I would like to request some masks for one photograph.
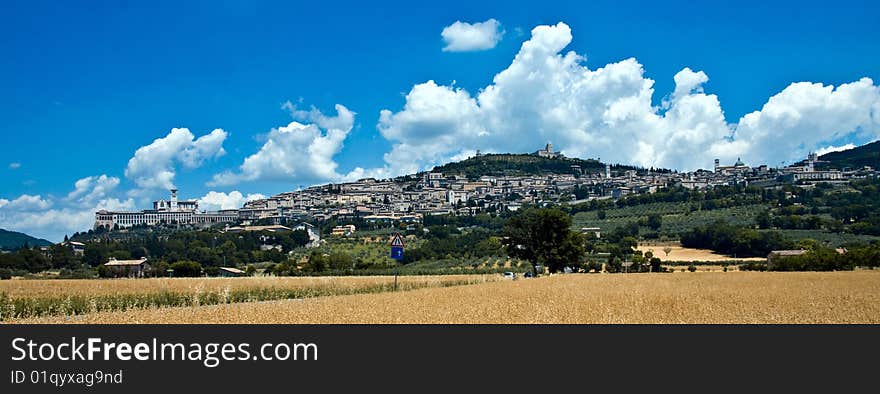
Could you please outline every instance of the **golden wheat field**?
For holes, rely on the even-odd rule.
[[[171,278],[149,279],[81,280],[20,280],[0,281],[0,323],[33,318],[57,316],[69,318],[85,314],[116,311],[157,309],[175,307],[195,307],[207,305],[253,302],[382,292],[398,290],[403,291],[421,288],[474,284],[501,279],[497,276],[479,275],[448,275],[444,276],[402,276],[396,279],[389,276],[355,277],[254,277],[232,278]]]
[[[825,273],[811,272],[783,273],[753,272],[702,272],[679,274],[573,274],[512,281],[508,280],[463,286],[428,288],[408,291],[324,297],[306,299],[174,308],[151,309],[89,314],[80,316],[27,319],[19,322],[36,323],[426,323],[650,323],[669,324],[692,323],[880,323],[880,271],[854,271]]]
[[[654,257],[658,257],[664,262],[712,262],[733,261],[744,262],[753,261],[757,262],[766,260],[760,257],[742,258],[742,257],[737,258],[717,253],[711,250],[705,249],[686,248],[679,245],[653,244],[639,244],[635,250],[643,252],[651,251]],[[663,249],[668,247],[669,249],[669,255]]]
[[[91,279],[73,280],[10,280],[0,281],[0,294],[5,294],[10,297],[73,296],[80,295],[89,296],[137,294],[171,292],[194,293],[205,293],[267,288],[282,289],[312,289],[316,288],[355,289],[367,286],[393,284],[394,278],[389,276],[306,277],[281,277],[267,276],[261,277],[216,278],[163,278],[95,280]],[[398,276],[398,286],[427,285],[464,281],[485,281],[486,277],[479,275],[446,275],[442,276]]]

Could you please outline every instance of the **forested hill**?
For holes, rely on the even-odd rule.
[[[594,173],[603,173],[606,165],[595,159],[561,158],[549,158],[528,154],[486,154],[469,158],[462,161],[445,164],[441,166],[434,167],[433,172],[440,172],[450,175],[463,175],[471,179],[476,179],[482,176],[519,176],[553,174],[571,174],[574,170],[572,166],[577,166],[583,174]],[[639,170],[639,168],[623,165],[612,165],[612,171]]]
[[[828,153],[819,157],[820,162],[816,165],[821,169],[831,168],[840,169],[848,168],[853,169],[858,169],[866,166],[870,166],[874,168],[880,168],[880,141],[876,141],[871,143],[848,150]]]
[[[31,247],[36,246],[47,246],[52,245],[52,242],[46,240],[33,237],[23,233],[1,229],[0,230],[0,249],[8,250],[12,250],[20,248],[26,243]]]

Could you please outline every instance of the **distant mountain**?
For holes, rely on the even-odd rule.
[[[874,168],[880,168],[880,141],[876,141],[871,143],[848,150],[827,153],[819,157],[820,162],[816,165],[821,169],[833,168],[838,169],[850,168],[851,169],[858,169],[866,166],[870,166]]]
[[[447,175],[463,175],[470,179],[476,179],[482,176],[520,176],[554,174],[571,174],[577,171],[582,174],[604,173],[606,165],[595,159],[586,159],[559,157],[543,157],[533,154],[485,154],[463,160],[434,167],[433,172],[440,172]],[[612,172],[641,169],[636,167],[623,165],[612,165]]]
[[[1,229],[0,230],[0,249],[11,250],[21,248],[26,242],[30,246],[48,246],[54,244],[47,240],[33,237],[23,233]]]

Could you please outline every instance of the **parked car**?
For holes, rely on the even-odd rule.
[[[503,272],[503,277],[506,279],[515,279],[516,277],[515,273],[507,271],[509,272]]]

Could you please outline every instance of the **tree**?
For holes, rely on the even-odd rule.
[[[768,210],[763,210],[756,216],[755,220],[760,229],[767,229],[771,227],[772,223],[772,218],[771,218]]]
[[[132,258],[131,254],[129,251],[125,250],[116,250],[110,253],[110,257],[116,258],[118,260],[131,260]]]
[[[666,246],[661,250],[663,250],[666,256],[667,258],[669,254],[673,249],[669,246]]]
[[[211,277],[218,276],[220,271],[218,267],[214,267],[210,266],[204,268],[205,275]]]
[[[149,273],[150,276],[157,277],[165,277],[167,274],[167,270],[170,269],[170,265],[164,261],[159,261],[153,265]]]
[[[80,263],[79,257],[74,254],[69,247],[58,244],[49,247],[49,254],[52,268],[76,268]]]
[[[604,220],[606,217],[606,211],[604,210],[598,210],[597,213],[597,218],[600,220]]]
[[[342,270],[349,269],[353,268],[353,261],[350,255],[346,253],[342,252],[334,252],[330,254],[328,261],[330,268],[336,270]]]
[[[329,261],[328,257],[323,255],[320,251],[313,251],[310,255],[306,266],[306,270],[312,272],[320,272],[326,270],[328,265]]]
[[[202,268],[200,264],[196,262],[190,261],[180,261],[173,263],[170,267],[173,271],[175,277],[197,277],[201,275]]]
[[[813,250],[818,249],[821,245],[819,242],[813,239],[807,238],[803,238],[805,239],[802,239],[797,242],[797,246],[801,249],[808,250]]]
[[[647,222],[647,226],[652,229],[656,231],[659,230],[662,224],[662,217],[658,214],[652,214],[648,216]]]
[[[561,210],[555,209],[544,209],[530,208],[509,219],[503,230],[505,237],[503,242],[510,256],[527,260],[532,264],[535,273],[539,264],[547,267],[552,274],[567,266],[580,264],[580,260],[584,253],[584,240],[581,234],[571,230],[571,218]]]
[[[97,267],[97,271],[100,278],[112,278],[114,275],[112,271],[108,267],[104,265],[101,265]]]

